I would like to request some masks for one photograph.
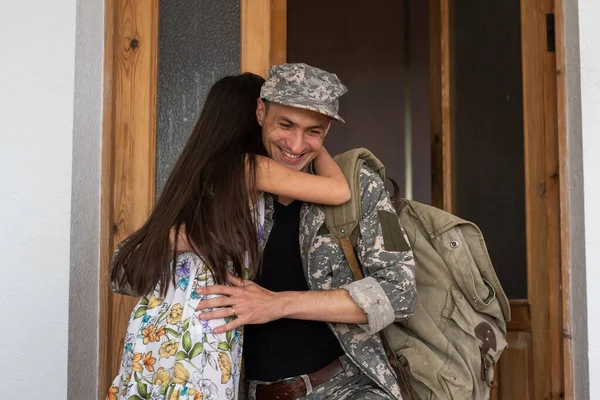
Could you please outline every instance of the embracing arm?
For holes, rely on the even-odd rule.
[[[343,289],[296,292],[282,292],[280,300],[282,305],[282,310],[283,318],[288,318],[306,320],[332,322],[363,324],[368,322],[367,314],[354,302],[347,291]]]
[[[208,320],[229,317],[235,314],[237,318],[224,325],[214,329],[215,334],[225,332],[247,324],[261,324],[283,318],[287,318],[317,321],[365,324],[368,320],[367,315],[351,298],[348,291],[343,289],[318,291],[272,292],[250,281],[241,279],[228,273],[228,280],[232,286],[218,285],[207,286],[197,289],[198,295],[211,295],[218,294],[223,296],[201,301],[198,305],[197,311],[205,310],[198,316],[202,320]]]
[[[350,190],[347,182],[339,167],[323,147],[315,160],[315,166],[318,176],[289,168],[267,157],[258,156],[256,173],[258,190],[269,193],[308,202],[331,205],[343,204],[350,199]]]

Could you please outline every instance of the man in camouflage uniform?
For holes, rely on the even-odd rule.
[[[411,318],[416,302],[416,295],[413,257],[405,242],[395,243],[405,237],[380,176],[364,166],[360,174],[362,214],[358,244],[355,250],[368,277],[355,282],[341,246],[332,240],[324,223],[325,217],[322,205],[303,203],[299,212],[299,250],[305,291],[273,290],[260,286],[260,278],[254,283],[229,277],[233,286],[212,286],[203,289],[202,294],[222,294],[226,296],[202,301],[198,309],[218,309],[201,314],[203,319],[222,317],[224,312],[238,317],[214,332],[227,331],[246,324],[245,354],[247,375],[252,380],[247,351],[256,351],[248,338],[257,324],[264,324],[263,329],[276,321],[292,320],[319,321],[333,333],[335,347],[339,341],[341,355],[333,367],[327,366],[318,371],[306,371],[298,376],[283,377],[275,382],[260,380],[250,381],[250,398],[281,399],[289,398],[322,399],[401,399],[400,390],[383,348],[378,332],[393,322]],[[307,171],[320,149],[332,119],[344,122],[338,114],[338,98],[347,91],[336,75],[304,64],[285,64],[271,67],[258,101],[257,116],[263,132],[263,142],[269,156],[291,168]],[[274,201],[285,206],[293,200],[266,196],[263,243],[278,239],[269,237],[274,224]],[[286,359],[285,349],[281,349],[280,358],[270,362],[267,367]],[[312,385],[317,372],[326,381]],[[283,267],[288,257],[293,255],[285,255],[279,264]]]

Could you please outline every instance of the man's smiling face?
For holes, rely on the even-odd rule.
[[[262,136],[263,144],[269,156],[279,163],[296,170],[307,170],[310,163],[317,155],[320,150],[331,123],[331,118],[318,112],[272,103],[266,104],[259,98],[257,109],[257,119],[262,128]]]

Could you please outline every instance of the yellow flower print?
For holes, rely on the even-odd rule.
[[[143,357],[142,362],[144,366],[149,372],[153,372],[154,370],[154,365],[156,362],[156,358],[152,357],[152,351],[150,351]]]
[[[111,386],[106,397],[106,400],[117,400],[117,395],[119,391],[119,388],[115,386]]]
[[[174,366],[173,373],[173,382],[177,384],[183,384],[183,385],[187,383],[190,377],[190,375],[186,368],[181,363],[177,362]]]
[[[125,396],[131,379],[131,374],[127,374],[123,376],[122,384],[120,385],[124,388],[121,391],[121,395],[124,396]]]
[[[167,322],[172,325],[174,325],[181,321],[183,313],[183,308],[181,304],[177,303],[171,309],[167,317]]]
[[[159,353],[160,357],[165,359],[171,357],[175,355],[177,351],[179,343],[177,340],[171,340],[162,344],[159,350]]]
[[[162,366],[154,373],[152,383],[156,385],[165,385],[169,383],[170,377],[170,372],[165,370]]]
[[[132,361],[132,367],[133,371],[140,372],[142,372],[143,371],[142,366],[140,362],[142,358],[142,353],[134,353],[134,355]]]
[[[178,391],[173,391],[170,396],[169,400],[179,400],[180,396],[180,390],[176,390]]]
[[[147,307],[149,309],[151,309],[155,308],[163,303],[163,300],[159,298],[157,298],[153,295],[149,301],[149,303]]]
[[[218,363],[222,373],[221,379],[221,383],[224,384],[228,382],[230,380],[232,371],[232,364],[230,359],[228,355],[224,352],[220,352],[218,356]]]
[[[150,342],[154,341],[154,339],[156,331],[156,327],[152,325],[149,325],[149,326],[142,330],[141,334],[143,335],[143,344],[145,345],[149,343]]]

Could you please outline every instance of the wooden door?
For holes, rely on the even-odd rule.
[[[516,275],[525,279],[521,290],[511,290],[518,296],[510,296],[512,320],[508,325],[508,347],[502,356],[496,370],[499,384],[492,394],[495,399],[548,399],[571,398],[565,390],[571,383],[566,371],[562,345],[563,305],[561,278],[561,250],[565,244],[560,241],[560,198],[558,146],[556,83],[556,59],[553,47],[553,1],[522,0],[515,5],[520,15],[515,31],[520,32],[518,61],[509,55],[486,66],[494,73],[477,82],[487,92],[514,70],[516,61],[520,64],[521,90],[518,109],[512,110],[522,113],[518,128],[522,133],[522,148],[513,142],[513,152],[522,152],[517,179],[523,188],[514,187],[511,193],[522,193],[524,225],[521,232],[525,245],[523,257],[515,257],[515,264],[523,262],[522,269],[515,269]],[[465,193],[465,160],[465,131],[476,128],[467,126],[465,114],[465,76],[458,77],[465,64],[486,65],[485,58],[497,51],[498,41],[493,39],[469,55],[462,49],[470,44],[465,32],[500,39],[489,32],[497,28],[497,19],[503,18],[509,2],[503,3],[496,14],[488,16],[483,8],[480,18],[468,20],[459,16],[458,7],[468,8],[471,13],[483,4],[469,6],[456,0],[431,0],[433,116],[434,203],[457,214],[465,211],[459,205],[464,202],[472,206],[482,199],[470,198],[474,193]],[[483,183],[486,190],[501,190],[502,184],[497,185],[498,174],[490,174]],[[498,114],[492,123],[501,125],[508,123],[497,118],[511,118],[510,113]],[[477,100],[488,105],[503,107],[484,95]],[[494,158],[494,153],[484,153],[474,159],[481,163],[484,157]],[[476,80],[481,77],[479,71],[466,79]],[[497,142],[489,151],[501,151]],[[476,106],[471,119],[478,121]],[[511,100],[507,90],[506,102]],[[498,246],[497,241],[488,246]],[[485,121],[479,128],[485,129]],[[495,240],[502,241],[501,235]]]
[[[386,165],[386,174],[399,183],[402,196],[424,203],[431,203],[430,122],[428,28],[428,6],[426,2],[389,0],[378,0],[378,8],[367,2],[357,2],[348,8],[346,0],[287,0],[287,62],[296,63],[303,62],[335,73],[349,90],[340,99],[340,112],[346,124],[333,123],[323,144],[331,154],[338,154],[357,147],[368,147]],[[312,28],[306,29],[306,20],[311,20]]]

